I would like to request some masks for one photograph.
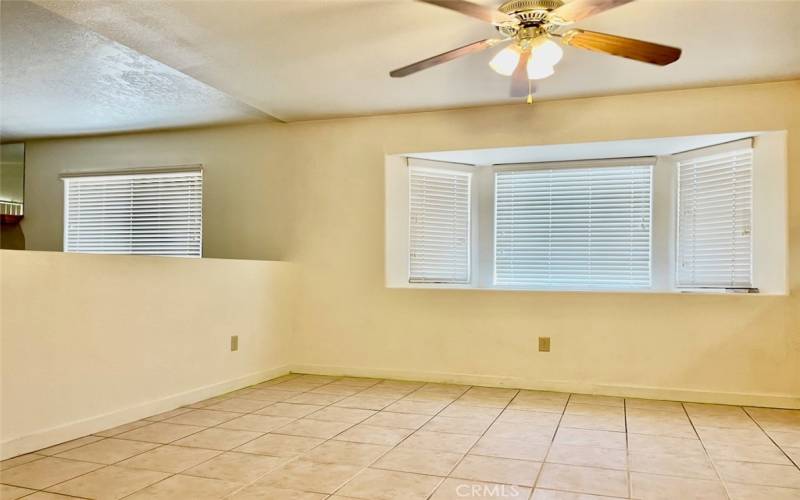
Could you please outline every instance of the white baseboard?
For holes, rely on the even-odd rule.
[[[255,373],[192,389],[155,400],[139,404],[111,412],[82,419],[39,431],[37,433],[9,439],[0,443],[0,459],[5,459],[38,450],[143,418],[174,409],[182,405],[189,404],[289,373],[290,367],[283,366]]]
[[[711,391],[662,387],[604,384],[584,382],[552,380],[533,380],[522,377],[516,377],[429,371],[413,371],[377,368],[311,364],[295,364],[290,366],[293,373],[303,373],[336,376],[344,375],[430,382],[516,388],[521,389],[553,391],[678,401],[794,409],[800,409],[800,396],[780,394],[740,393]]]

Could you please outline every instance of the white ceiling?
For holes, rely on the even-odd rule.
[[[211,85],[271,115],[287,121],[339,116],[470,106],[508,102],[509,80],[492,72],[487,65],[493,51],[467,57],[402,79],[389,79],[389,70],[496,33],[490,25],[441,8],[408,0],[365,1],[339,0],[251,1],[165,1],[97,0],[91,1],[35,0],[40,4]],[[569,48],[555,76],[541,82],[539,98],[546,99],[784,79],[800,77],[800,1],[638,0],[582,22],[577,26],[683,47],[683,59],[665,68]],[[495,6],[500,1],[481,1]]]
[[[114,131],[124,128],[168,127],[250,117],[253,109],[285,121],[518,102],[508,97],[509,80],[492,72],[486,64],[494,51],[474,55],[401,79],[390,79],[389,70],[496,33],[491,26],[448,10],[409,0],[199,0],[33,0],[36,4],[93,31],[59,33],[54,19],[43,24],[38,15],[8,23],[12,46],[3,42],[3,75],[9,74],[10,85],[3,79],[3,104],[18,109],[3,120],[3,130],[21,130],[40,135]],[[800,78],[800,1],[639,0],[582,22],[577,26],[683,47],[684,54],[680,61],[664,68],[567,47],[555,76],[540,82],[538,98],[548,99]],[[3,37],[6,42],[6,5],[18,3],[3,0]],[[482,3],[498,5],[498,0],[477,0]],[[21,46],[15,38],[29,39]]]
[[[493,165],[566,161],[593,159],[633,158],[642,157],[668,155],[745,138],[757,136],[760,132],[741,132],[743,133],[716,134],[633,140],[516,147],[451,151],[409,153],[404,155],[412,158],[472,165]]]
[[[0,5],[0,63],[3,67],[0,79],[0,136],[4,142],[34,137],[103,133],[263,119],[265,114],[191,77],[29,2],[4,0]]]

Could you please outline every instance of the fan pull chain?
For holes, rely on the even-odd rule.
[[[528,103],[526,104],[531,104],[533,103],[532,92],[532,86],[531,81],[532,80],[528,79],[528,83],[529,91],[526,102]]]

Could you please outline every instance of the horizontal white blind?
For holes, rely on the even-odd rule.
[[[411,166],[409,170],[409,282],[458,283],[470,283],[470,189],[471,173],[451,170],[416,167]]]
[[[751,241],[752,188],[752,173],[753,153],[748,141],[747,146],[721,152],[708,152],[698,151],[686,158],[677,161],[679,181],[678,192],[677,281],[678,287],[717,288],[752,288]]]
[[[202,246],[202,171],[173,173],[157,173],[63,178],[65,185],[64,251],[71,252],[201,257]]]
[[[568,167],[497,171],[495,182],[495,285],[502,286],[537,288],[588,289],[596,288],[623,289],[649,287],[651,282],[651,165]]]

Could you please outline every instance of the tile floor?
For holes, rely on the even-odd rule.
[[[783,410],[411,382],[292,374],[0,463],[0,499],[84,499],[293,499],[432,500],[493,498],[547,500],[579,500],[618,498],[681,500],[685,499],[800,500],[800,410]]]

